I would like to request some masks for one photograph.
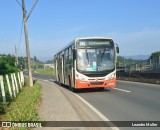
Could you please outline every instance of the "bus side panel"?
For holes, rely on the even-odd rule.
[[[57,63],[57,75],[58,81],[59,83],[63,83],[62,78],[62,58],[60,58],[62,57],[58,58]]]
[[[64,76],[65,72],[64,65],[64,55],[62,55],[62,84],[66,83],[65,82]]]
[[[65,71],[64,75],[65,83],[64,84],[68,86],[69,85],[68,78],[68,58],[69,57],[65,56],[64,67],[64,71]]]
[[[67,63],[65,66],[65,85],[70,86],[72,85],[72,68],[71,59],[69,59],[68,58]]]
[[[76,69],[76,51],[73,51],[75,52],[71,52],[73,53],[72,56],[73,57],[72,60],[73,58],[72,63],[72,86],[75,90],[76,88],[76,77],[75,79],[76,73],[75,75]]]
[[[56,79],[56,81],[58,81],[58,77],[57,66],[57,58],[55,58],[54,63],[55,71],[54,72]]]
[[[71,81],[71,87],[75,88],[75,77],[74,74],[75,76],[74,72],[75,73],[73,64],[72,63],[72,68]]]
[[[72,50],[72,46],[71,46],[65,50],[65,63],[64,61],[65,65],[64,64],[65,68],[65,85],[70,86],[74,85],[73,84],[72,80],[73,78],[73,74],[72,76],[73,72],[73,69],[72,71],[73,65],[73,59],[72,52],[73,54]]]

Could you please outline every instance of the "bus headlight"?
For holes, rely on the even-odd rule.
[[[114,73],[110,75],[109,74],[108,80],[113,80],[111,79],[115,78],[115,73]]]
[[[86,81],[86,78],[84,76],[76,74],[76,79],[78,79],[82,81]]]

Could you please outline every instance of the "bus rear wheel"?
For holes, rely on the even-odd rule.
[[[74,88],[70,86],[69,85],[69,90],[73,92],[76,92],[75,88]]]
[[[62,85],[60,81],[60,77],[58,75],[58,83],[60,87]]]

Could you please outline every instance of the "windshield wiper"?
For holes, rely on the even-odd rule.
[[[89,58],[87,50],[87,46],[86,48],[85,46],[86,56],[88,63],[89,65]]]
[[[105,48],[102,53],[101,56],[101,62],[102,60],[102,59],[105,53],[106,49],[107,48]]]

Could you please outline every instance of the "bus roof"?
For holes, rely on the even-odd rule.
[[[112,38],[100,37],[84,37],[82,38],[76,38],[75,41],[79,40],[88,39],[108,39],[112,40]]]
[[[55,54],[55,55],[61,52],[66,48],[67,48],[77,41],[78,40],[92,39],[105,39],[112,40],[112,38],[100,37],[84,37],[80,38],[76,38],[71,42],[64,47],[59,51],[56,53]]]

